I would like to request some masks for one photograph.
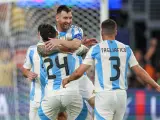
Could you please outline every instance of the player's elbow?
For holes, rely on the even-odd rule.
[[[139,77],[143,80],[144,77],[146,73],[142,67],[138,65],[137,65],[132,68],[132,69],[138,77]]]

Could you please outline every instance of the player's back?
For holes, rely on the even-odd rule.
[[[49,91],[56,92],[55,94],[54,92],[55,96],[57,92],[57,94],[62,94],[66,91],[70,92],[75,91],[79,91],[79,81],[74,81],[70,83],[65,87],[67,88],[63,88],[62,84],[62,80],[66,77],[73,73],[75,70],[75,69],[79,67],[79,66],[82,61],[81,57],[80,57],[75,54],[70,54],[60,53],[56,53],[58,54],[54,54],[47,57],[43,57],[44,66],[45,66],[48,77],[47,86],[46,86]]]
[[[126,90],[128,86],[127,85],[127,72],[128,66],[130,61],[129,60],[131,56],[131,51],[130,47],[116,40],[106,40],[92,47],[92,51],[91,56],[93,56],[95,59],[95,65],[96,69],[95,76],[96,81],[95,82],[96,91],[108,90],[112,90],[119,89]]]

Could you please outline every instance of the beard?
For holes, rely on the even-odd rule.
[[[64,24],[62,25],[61,26],[64,31],[66,31],[70,28],[71,24]]]

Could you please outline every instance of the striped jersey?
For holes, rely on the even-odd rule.
[[[71,54],[57,53],[46,57],[42,57],[44,64],[44,66],[46,70],[48,78],[47,85],[46,84],[47,93],[51,92],[55,94],[51,94],[54,95],[56,95],[65,94],[66,90],[68,92],[75,92],[73,91],[79,92],[79,80],[74,81],[67,84],[66,88],[63,88],[62,84],[62,80],[74,72],[76,68],[78,68],[82,62],[82,58],[81,57],[76,55],[77,54]],[[84,77],[80,78],[81,79]]]
[[[79,27],[74,25],[70,25],[72,26],[65,32],[59,32],[56,27],[55,25],[55,28],[58,33],[58,39],[68,40],[72,40],[76,38],[80,40],[82,40],[83,36],[83,30]]]
[[[76,38],[77,39],[82,40],[83,38],[83,30],[79,27],[74,25],[70,25],[72,26],[65,32],[59,32],[56,27],[55,25],[55,28],[58,33],[58,39],[69,40],[70,41]],[[78,49],[74,52],[78,55],[80,55],[87,52],[85,51],[88,50],[87,47],[86,47],[83,45],[82,45],[78,48],[80,49]]]
[[[96,92],[99,92],[105,90],[111,90],[120,89],[125,90],[128,88],[127,81],[127,72],[128,66],[131,67],[132,67],[139,64],[138,63],[130,47],[129,46],[117,41],[118,40],[106,40],[92,47],[91,48],[87,54],[85,59],[82,64],[86,64],[90,65],[95,64],[95,86]]]
[[[39,75],[38,76],[38,77],[31,82],[30,98],[31,102],[32,101],[40,102],[43,97],[45,93],[45,88],[47,75],[45,69],[43,68],[43,64],[37,51],[37,47],[35,44],[34,46],[30,46],[27,51],[25,62],[23,66],[24,68],[29,69],[33,72]]]

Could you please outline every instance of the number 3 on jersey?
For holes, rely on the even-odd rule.
[[[63,57],[64,63],[65,64],[60,64],[59,61],[58,55],[55,59],[56,66],[60,69],[63,68],[65,68],[66,76],[70,74],[69,73],[68,62],[67,57]],[[47,63],[48,61],[49,65],[47,68],[47,71],[48,79],[55,79],[56,77],[56,75],[53,75],[49,73],[49,70],[53,68],[54,64],[53,66],[53,62],[51,58],[46,58],[44,61],[44,63]]]
[[[113,56],[108,59],[111,61],[116,61],[116,64],[113,64],[112,68],[113,67],[112,69],[115,69],[117,72],[116,76],[112,77],[110,77],[110,81],[114,81],[118,79],[120,76],[120,67],[119,69],[120,65],[120,58],[115,56]]]

